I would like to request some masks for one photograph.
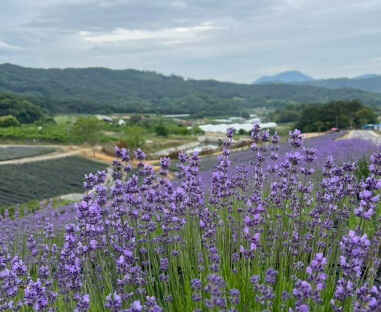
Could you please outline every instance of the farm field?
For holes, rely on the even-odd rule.
[[[1,4],[0,35],[0,312],[362,312],[381,312],[381,60],[380,20],[381,0],[347,1],[169,1],[75,0],[33,1],[8,0]]]
[[[28,157],[38,156],[54,152],[55,150],[56,149],[50,147],[32,146],[13,146],[1,147],[0,145],[0,161],[10,160],[23,158]]]
[[[85,174],[105,169],[106,165],[102,163],[89,160],[79,157],[67,157],[58,159],[15,165],[6,165],[0,166],[0,178],[1,182],[0,189],[0,205],[5,205],[21,203],[37,199],[45,199],[65,194],[84,191],[82,187]]]
[[[341,164],[345,162],[352,162],[356,163],[365,158],[369,158],[371,154],[378,150],[377,145],[376,145],[369,141],[354,138],[352,139],[341,140],[340,138],[346,135],[346,131],[341,133],[334,133],[312,138],[304,141],[304,145],[307,149],[313,147],[317,149],[316,154],[318,158],[314,165],[317,169],[319,173],[318,167],[322,167],[327,157],[331,155],[337,164]],[[248,164],[255,159],[255,153],[249,149],[242,151],[232,152],[230,156],[231,168],[235,168],[243,164],[249,165]],[[211,182],[213,170],[215,164],[217,160],[215,156],[201,158],[203,159],[200,164],[200,175],[202,178],[204,183],[207,184]],[[287,153],[292,152],[292,147],[287,143],[280,143],[281,148],[279,152],[279,159],[283,159]],[[280,165],[279,161],[277,164]]]
[[[117,182],[112,186],[105,185],[101,174],[87,178],[88,188],[95,191],[92,196],[85,196],[81,204],[57,209],[47,207],[18,219],[6,217],[0,219],[0,227],[4,230],[2,240],[9,250],[5,269],[14,272],[15,294],[11,297],[0,288],[0,295],[4,295],[3,307],[11,307],[14,299],[29,298],[19,311],[29,311],[29,305],[43,297],[46,309],[53,307],[60,311],[211,311],[308,311],[355,311],[351,307],[364,303],[354,295],[342,296],[342,285],[355,285],[348,292],[360,289],[374,298],[377,294],[369,285],[381,286],[381,273],[376,260],[381,243],[379,236],[381,173],[381,154],[378,147],[367,141],[355,139],[335,141],[339,133],[304,141],[297,130],[290,134],[289,143],[281,144],[276,134],[272,137],[256,128],[252,140],[261,142],[250,151],[231,153],[232,133],[228,132],[223,153],[218,157],[199,158],[197,154],[191,156],[179,155],[176,183],[167,179],[174,164],[162,158],[160,174],[145,163],[145,154],[140,150],[130,154],[126,149],[116,149],[119,161],[112,164]],[[75,169],[84,172],[84,165],[74,168],[83,159],[73,157],[66,165],[53,160],[52,165],[61,168],[49,174],[44,163],[49,184],[63,186],[69,182],[67,170]],[[356,163],[366,162],[362,177],[356,174]],[[213,170],[206,167],[200,171],[200,164],[214,162]],[[45,285],[39,298],[31,291]],[[101,164],[95,163],[94,168],[86,167],[87,172],[96,172]],[[132,165],[136,176],[123,176],[122,172],[130,172]],[[33,174],[30,168],[19,166],[20,170]],[[235,165],[242,165],[234,175]],[[203,180],[205,172],[211,179]]]

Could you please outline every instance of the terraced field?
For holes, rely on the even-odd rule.
[[[51,153],[55,151],[55,149],[51,147],[31,146],[9,146],[5,147],[0,147],[0,161],[19,159],[27,157],[32,157],[46,154]]]
[[[22,203],[32,200],[37,200],[49,198],[65,194],[77,192],[82,192],[82,187],[85,174],[106,168],[105,164],[88,160],[80,157],[69,157],[52,160],[15,165],[6,165],[0,166],[0,205],[4,205]]]

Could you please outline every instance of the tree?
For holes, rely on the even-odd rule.
[[[130,117],[130,122],[133,124],[137,124],[141,122],[142,118],[140,115],[135,114]]]
[[[194,114],[193,117],[195,119],[203,119],[205,116],[203,112],[198,112]]]
[[[365,124],[371,123],[375,123],[377,120],[377,115],[368,107],[364,107],[355,112],[355,119],[358,125],[361,126]]]
[[[155,127],[155,131],[158,136],[162,136],[167,137],[169,133],[169,132],[168,128],[161,124]]]
[[[332,102],[321,105],[306,105],[296,125],[297,128],[305,132],[317,131],[319,128],[323,130],[335,127],[346,128],[354,126],[355,127],[360,127],[364,124],[368,123],[372,123],[376,121],[376,116],[370,108],[366,107],[359,101],[339,101],[335,102]]]
[[[242,118],[249,119],[250,118],[250,114],[246,111],[242,111],[241,116]]]
[[[7,116],[11,115],[15,117],[21,124],[29,124],[41,119],[44,115],[44,111],[40,107],[33,104],[19,96],[12,94],[0,94],[0,116]]]
[[[16,127],[20,126],[20,124],[16,117],[12,116],[13,115],[10,115],[6,116],[0,117],[0,127]]]
[[[92,148],[93,153],[95,157],[95,146],[99,140],[101,133],[101,121],[100,121],[94,117],[90,118],[81,118],[83,117],[77,119],[73,126],[71,130],[73,139],[80,143],[89,144]]]
[[[318,130],[318,132],[321,132],[322,128],[323,130],[325,126],[324,122],[323,122],[320,120],[317,121],[313,123],[315,124],[313,124]]]

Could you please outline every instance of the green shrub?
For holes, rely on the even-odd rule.
[[[11,115],[6,115],[8,116],[4,116],[0,117],[0,127],[4,127],[2,128],[9,127],[18,127],[20,126],[20,122],[17,119],[17,118]]]
[[[167,137],[169,133],[169,131],[167,127],[163,125],[159,124],[161,125],[159,125],[155,127],[155,131],[158,136],[162,136]]]

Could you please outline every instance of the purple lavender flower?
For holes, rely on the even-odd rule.
[[[235,134],[235,129],[233,128],[228,128],[226,133],[226,137],[230,139],[233,138],[234,132]]]
[[[88,294],[84,294],[86,295],[81,296],[78,301],[76,309],[73,311],[78,312],[87,312],[89,310],[90,306],[90,295]]]
[[[307,305],[305,303],[308,299],[312,297],[312,293],[313,289],[311,285],[306,281],[298,280],[295,284],[295,286],[292,292],[296,300],[295,306],[296,310],[305,309]]]
[[[343,271],[344,276],[354,281],[361,277],[362,271],[362,266],[367,256],[370,246],[370,242],[366,234],[360,236],[356,235],[355,231],[349,231],[348,236],[344,236],[341,241],[340,246],[342,253],[340,260],[341,267]]]
[[[366,311],[372,311],[377,312],[375,311],[380,311],[381,303],[381,287],[373,286],[371,290],[371,297],[369,301],[368,308],[367,307]]]
[[[300,130],[295,129],[294,132],[289,131],[289,143],[290,143],[292,147],[297,148],[301,147],[301,146],[303,143],[303,138]]]
[[[106,298],[106,300],[105,307],[109,309],[114,312],[118,312],[122,306],[122,300],[120,296],[115,292],[113,294],[109,294]]]
[[[375,214],[377,203],[378,203],[380,199],[380,195],[373,196],[373,195],[372,191],[367,190],[363,190],[365,191],[360,192],[359,196],[361,200],[360,199],[360,203],[359,207],[354,210],[356,216],[366,219],[366,220],[370,220],[373,215]],[[374,187],[378,187],[377,185]]]
[[[191,280],[191,286],[194,291],[200,291],[202,288],[202,283],[200,279],[195,279]]]
[[[146,156],[144,152],[139,148],[134,152],[136,158],[138,161],[142,161],[145,160]]]
[[[266,277],[265,282],[269,284],[275,284],[277,280],[278,271],[274,270],[273,268],[269,268],[266,273]]]

